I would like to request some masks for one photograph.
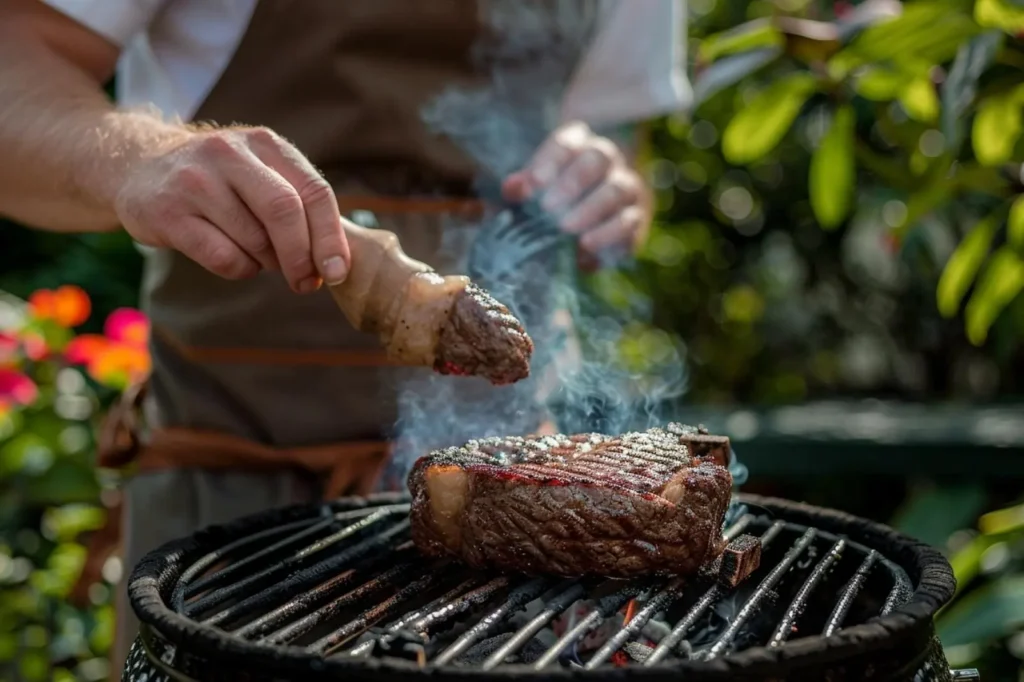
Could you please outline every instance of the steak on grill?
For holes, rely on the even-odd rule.
[[[629,576],[651,573],[688,574],[719,555],[724,547],[721,531],[731,495],[732,478],[727,468],[730,455],[729,439],[672,423],[666,427],[614,436],[589,434],[479,439],[462,446],[435,451],[417,460],[409,476],[413,538],[420,551],[431,556],[453,555],[475,568],[490,567],[530,574]]]

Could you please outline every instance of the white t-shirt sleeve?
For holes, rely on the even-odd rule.
[[[48,5],[75,20],[119,46],[124,46],[135,36],[148,26],[167,0],[41,0]]]
[[[602,25],[578,70],[563,102],[562,119],[581,119],[593,126],[618,126],[688,109],[692,102],[692,88],[686,74],[686,0],[610,0],[604,11]]]

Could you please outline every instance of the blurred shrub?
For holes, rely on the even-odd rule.
[[[0,678],[30,681],[107,680],[107,655],[113,635],[112,585],[119,580],[120,568],[115,561],[104,567],[104,583],[88,586],[88,595],[71,595],[86,557],[80,536],[101,526],[106,518],[101,499],[105,486],[95,470],[93,429],[97,415],[117,392],[149,371],[148,323],[138,310],[118,308],[98,324],[103,334],[75,333],[90,320],[92,304],[83,289],[66,285],[53,290],[38,290],[26,301],[0,293]]]
[[[653,126],[651,178],[659,199],[659,217],[636,272],[615,286],[651,296],[657,322],[686,341],[690,373],[690,398],[696,401],[774,403],[840,396],[986,400],[1021,394],[1024,370],[1020,340],[1024,326],[1024,186],[1022,182],[1024,94],[1024,11],[1008,0],[869,1],[856,6],[789,0],[726,3],[719,0],[690,0],[695,106],[691,116],[670,118]]]

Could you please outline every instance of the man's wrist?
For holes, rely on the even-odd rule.
[[[92,146],[98,157],[94,161],[81,164],[78,170],[80,176],[75,184],[84,190],[85,198],[102,210],[116,216],[116,208],[119,195],[127,182],[137,170],[139,164],[172,151],[186,142],[194,133],[184,125],[168,123],[149,113],[122,111],[114,111],[104,115],[94,134],[98,137]]]

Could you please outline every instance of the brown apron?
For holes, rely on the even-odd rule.
[[[260,0],[235,55],[194,118],[224,124],[235,122],[274,129],[304,152],[334,186],[343,215],[355,217],[371,214],[379,226],[397,233],[406,252],[447,274],[459,271],[483,205],[472,197],[480,160],[465,151],[474,145],[458,140],[461,121],[441,120],[444,137],[424,124],[424,110],[445,93],[479,91],[491,84],[496,63],[515,77],[503,79],[516,97],[535,97],[526,113],[550,115],[562,95],[605,4],[588,0]],[[325,290],[305,297],[293,294],[277,272],[241,282],[222,280],[175,251],[159,250],[147,255],[141,302],[152,323],[153,372],[145,389],[128,393],[104,426],[99,465],[146,472],[185,468],[209,470],[304,470],[324,481],[324,496],[368,492],[387,459],[398,411],[397,388],[426,370],[391,366],[374,337],[352,330]],[[121,513],[112,508],[110,529],[96,535],[79,591],[82,597],[117,544]],[[506,157],[489,171],[503,173],[525,161],[531,148],[517,158]],[[530,143],[542,141],[544,129]]]

